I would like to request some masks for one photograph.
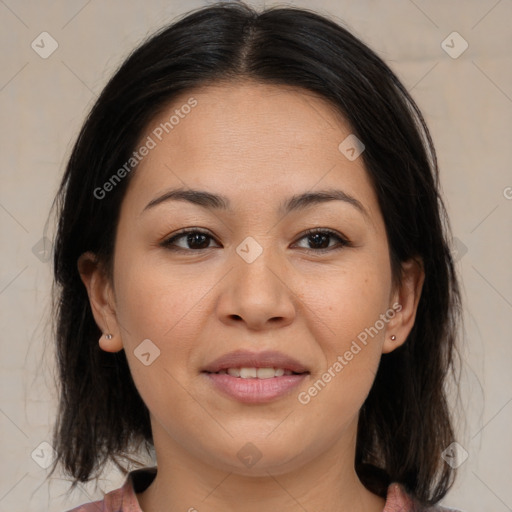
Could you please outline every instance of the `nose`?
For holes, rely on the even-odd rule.
[[[293,290],[293,285],[287,272],[285,261],[267,246],[253,261],[244,259],[236,250],[230,259],[231,269],[224,281],[217,307],[217,312],[222,322],[231,325],[238,323],[244,323],[248,329],[255,330],[282,327],[290,324],[295,317],[297,300]]]

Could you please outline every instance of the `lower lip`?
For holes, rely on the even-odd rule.
[[[261,379],[253,378],[245,379],[238,377],[234,377],[228,374],[220,374],[203,372],[212,384],[219,390],[225,394],[243,403],[263,403],[275,400],[285,395],[300,384],[308,374],[296,374],[265,379]]]

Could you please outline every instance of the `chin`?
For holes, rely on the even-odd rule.
[[[222,470],[244,476],[261,477],[283,474],[294,470],[307,462],[304,447],[304,440],[293,441],[290,436],[283,435],[288,440],[284,443],[279,439],[271,439],[265,434],[243,437],[243,442],[239,436],[236,440],[230,440],[230,445],[220,452],[218,444],[209,450],[211,463]]]

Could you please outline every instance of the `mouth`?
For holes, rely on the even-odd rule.
[[[229,375],[236,378],[247,379],[267,379],[292,375],[300,375],[307,372],[294,372],[288,369],[269,367],[240,367],[238,368],[231,368],[223,369],[217,372],[204,372],[207,373],[222,375]]]
[[[311,372],[297,360],[279,352],[271,351],[256,353],[245,351],[235,351],[218,358],[201,370],[215,390],[224,395],[243,403],[266,403],[277,399],[289,394],[291,390],[300,384]]]

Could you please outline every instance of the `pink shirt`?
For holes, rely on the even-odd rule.
[[[137,499],[136,494],[142,492],[149,486],[156,476],[156,467],[138,469],[130,472],[127,476],[123,486],[106,494],[103,499],[97,501],[84,504],[67,512],[142,512]],[[392,483],[388,488],[385,506],[382,512],[461,512],[454,509],[445,508],[438,505],[431,508],[418,510],[413,508],[413,501],[410,496],[406,493],[400,484],[396,483]]]

